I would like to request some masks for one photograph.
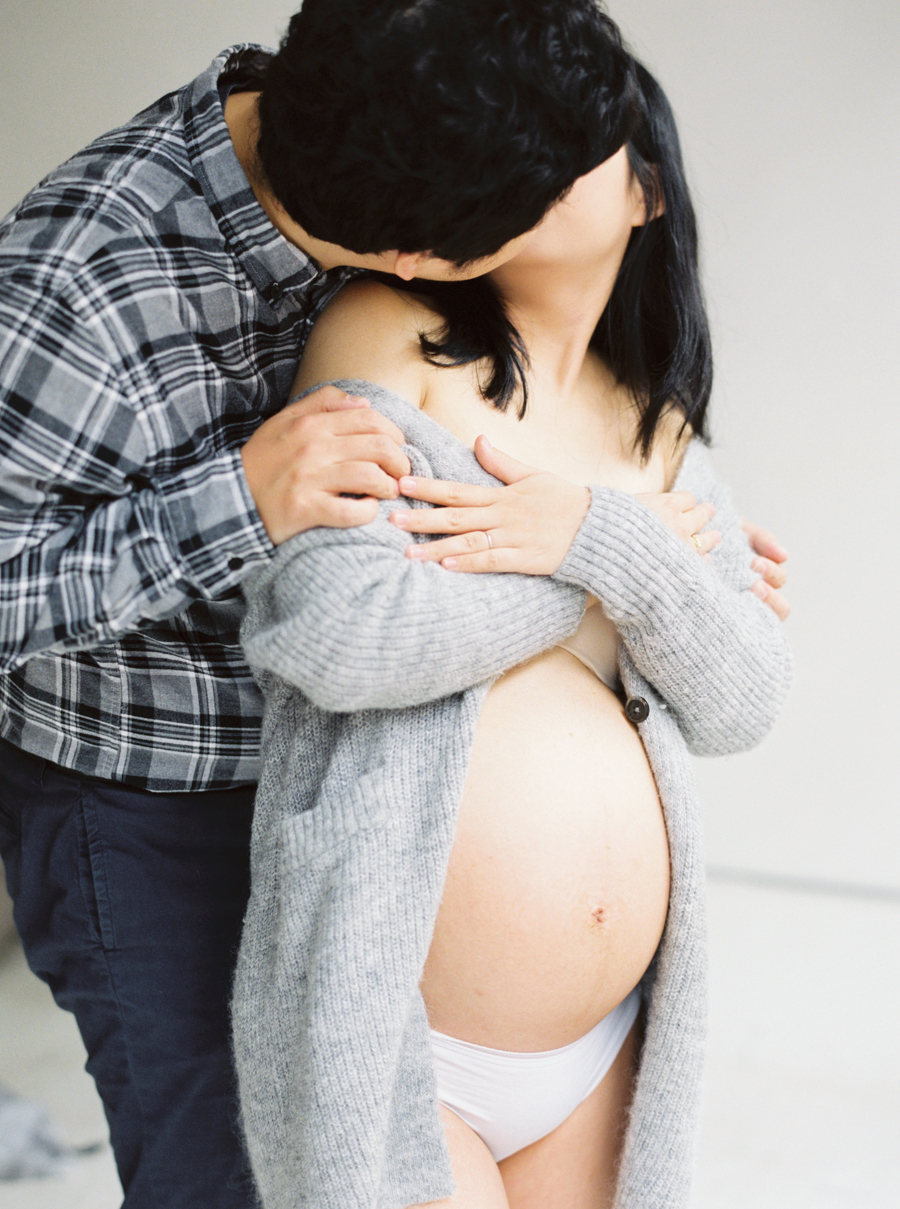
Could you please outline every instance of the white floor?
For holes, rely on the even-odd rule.
[[[107,1137],[106,1120],[92,1081],[83,1068],[85,1053],[72,1016],[57,1009],[46,986],[30,972],[18,947],[11,949],[0,964],[0,1082],[15,1093],[45,1105],[64,1140],[74,1145],[87,1145]],[[71,1160],[63,1174],[49,1179],[0,1182],[0,1209],[114,1209],[121,1204],[122,1195],[108,1143],[99,1154]]]
[[[707,1086],[695,1209],[896,1209],[900,1203],[900,1035],[897,1006],[900,995],[900,902],[715,882],[710,885],[712,1012]]]
[[[896,1209],[900,1201],[900,1033],[898,1028],[900,903],[713,880],[710,889],[713,1006],[707,1088],[694,1209]],[[89,1143],[104,1134],[104,1118],[91,1083],[81,1068],[83,1051],[71,1020],[55,1008],[46,989],[32,977],[15,950],[0,964],[0,1080],[21,1094],[42,1101],[72,1143]],[[75,1161],[63,1177],[0,1184],[0,1209],[116,1209],[121,1197],[108,1148],[102,1154]]]

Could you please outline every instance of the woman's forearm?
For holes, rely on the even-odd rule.
[[[724,754],[754,746],[770,728],[787,693],[792,664],[780,621],[750,588],[757,577],[752,567],[753,556],[725,488],[714,476],[704,450],[694,445],[677,485],[716,505],[715,525],[722,534],[722,541],[705,560],[670,531],[632,495],[608,489],[594,489],[590,511],[558,573],[558,578],[581,586],[598,597],[617,626],[637,670],[655,687],[675,714],[689,747],[697,754]]]
[[[543,578],[514,575],[460,576],[433,564],[417,563],[404,556],[411,538],[385,519],[392,506],[385,504],[376,522],[358,529],[310,531],[284,544],[269,565],[245,583],[248,610],[242,636],[249,663],[255,670],[273,673],[295,686],[320,708],[337,712],[406,707],[458,692],[495,676],[557,643],[576,628],[584,610],[585,593],[574,585]]]

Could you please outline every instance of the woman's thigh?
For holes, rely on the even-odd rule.
[[[410,1206],[409,1209],[510,1209],[497,1165],[485,1143],[473,1130],[451,1111],[442,1106],[440,1110],[451,1159],[457,1190],[452,1197],[424,1205]]]
[[[617,1172],[632,1094],[640,1040],[641,1017],[632,1028],[611,1068],[594,1092],[577,1107],[570,1116],[548,1135],[500,1162],[499,1168],[510,1209],[609,1209],[614,1199]]]

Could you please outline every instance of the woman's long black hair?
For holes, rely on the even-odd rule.
[[[674,409],[699,437],[707,437],[706,415],[712,384],[711,342],[699,274],[696,218],[687,185],[673,113],[661,86],[643,66],[635,62],[639,91],[636,117],[626,144],[630,165],[643,190],[647,214],[663,213],[633,230],[609,301],[594,331],[591,344],[617,378],[632,393],[639,415],[635,441],[644,458],[649,454],[661,416]],[[391,285],[427,295],[445,322],[441,332],[419,334],[424,357],[435,366],[458,366],[483,360],[488,367],[479,384],[483,396],[503,412],[517,399],[520,419],[527,408],[527,352],[488,278],[453,283],[417,280],[402,284],[393,276],[385,278]]]

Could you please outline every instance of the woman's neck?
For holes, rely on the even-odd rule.
[[[546,388],[559,403],[572,395],[581,380],[591,338],[610,297],[619,265],[578,264],[574,261],[564,266],[537,262],[533,264],[510,263],[490,274],[507,310],[528,351],[532,376],[537,386]]]

